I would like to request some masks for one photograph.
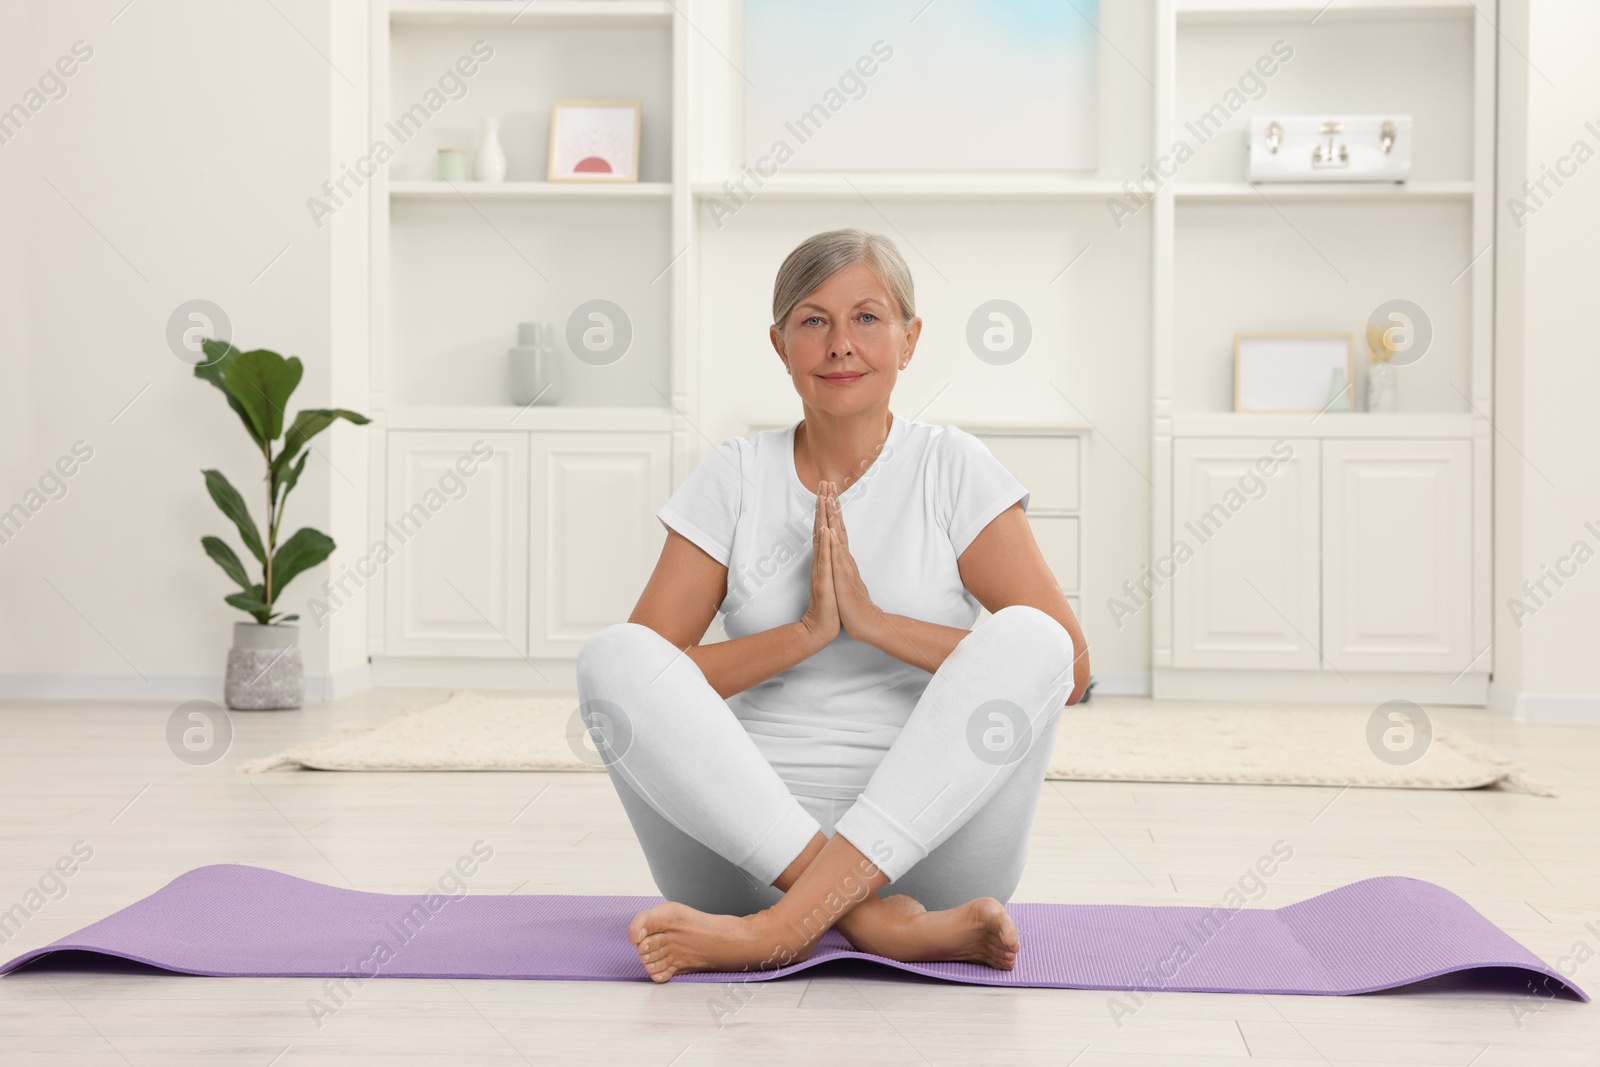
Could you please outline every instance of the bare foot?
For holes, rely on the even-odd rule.
[[[1020,942],[1018,931],[1003,905],[993,897],[978,898],[951,909],[930,913],[916,900],[903,894],[880,899],[871,896],[842,919],[836,926],[857,950],[905,962],[966,961],[1006,970],[1014,969]]]
[[[674,974],[701,971],[733,971],[781,967],[808,958],[816,942],[804,943],[793,932],[781,933],[769,910],[742,917],[705,913],[675,902],[664,902],[637,914],[629,924],[628,936],[653,982],[667,982]]]

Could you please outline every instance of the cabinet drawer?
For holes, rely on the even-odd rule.
[[[1275,443],[1257,439],[1179,439],[1173,441],[1173,548],[1159,553],[1171,582],[1174,629],[1173,666],[1181,668],[1316,670],[1319,665],[1319,441],[1295,438]]]
[[[1471,449],[1467,440],[1375,440],[1325,441],[1323,449],[1323,628],[1326,659],[1337,670],[1463,671],[1472,663],[1471,610],[1473,593]]]
[[[1081,440],[1075,436],[1061,436],[976,433],[993,454],[1030,492],[1029,509],[1077,511],[1081,506],[1080,467]]]
[[[384,652],[391,656],[519,658],[525,655],[528,598],[527,545],[528,532],[527,433],[396,431],[387,436],[386,524],[374,535],[394,555],[384,566],[386,609]]]
[[[1030,516],[1029,521],[1042,553],[1064,592],[1078,592],[1080,587],[1080,520],[1075,516]]]
[[[666,535],[654,515],[670,494],[671,436],[666,433],[532,434],[530,458],[532,514],[529,565],[531,595],[529,655],[574,658],[585,640],[604,626],[627,620],[650,576]]]

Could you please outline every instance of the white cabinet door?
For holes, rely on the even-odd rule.
[[[1326,440],[1323,445],[1324,646],[1328,664],[1340,670],[1460,671],[1471,661],[1472,575],[1471,443],[1464,440]]]
[[[388,434],[386,522],[380,534],[392,556],[384,565],[386,600],[385,653],[392,656],[522,657],[526,654],[528,590],[527,573],[528,510],[527,441],[526,433],[399,431]]]
[[[1174,440],[1174,544],[1155,546],[1156,572],[1147,584],[1171,579],[1175,668],[1316,669],[1319,665],[1319,442],[1314,439],[1181,439]]]
[[[574,658],[585,639],[608,624],[628,620],[665,542],[665,529],[654,516],[669,495],[671,436],[667,433],[536,433],[531,435],[532,536],[530,545],[532,609],[529,655]]]

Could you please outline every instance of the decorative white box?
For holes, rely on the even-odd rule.
[[[1405,182],[1411,171],[1412,119],[1410,115],[1300,115],[1296,116],[1256,116],[1251,119],[1248,147],[1247,181],[1254,182]]]

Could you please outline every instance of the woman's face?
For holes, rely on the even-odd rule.
[[[794,386],[808,408],[845,416],[885,405],[903,363],[910,360],[921,329],[921,318],[914,318],[909,327],[903,326],[894,300],[875,272],[863,262],[837,271],[823,285],[796,304],[787,317],[782,334],[775,325],[770,331],[773,345],[789,370]]]

